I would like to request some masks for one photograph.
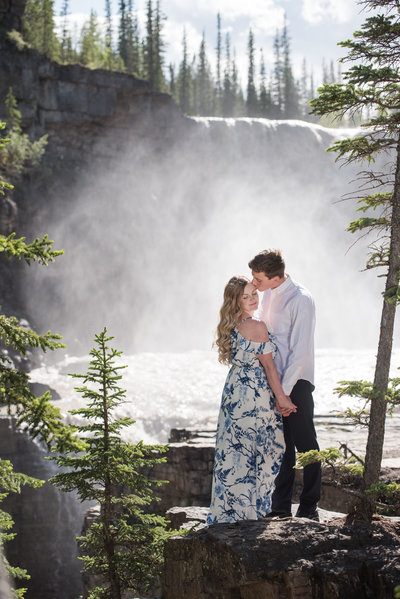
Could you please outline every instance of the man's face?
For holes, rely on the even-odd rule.
[[[276,276],[272,278],[268,278],[266,274],[262,272],[258,272],[252,271],[252,277],[253,275],[252,284],[256,287],[258,291],[264,291],[268,289],[273,289],[277,287],[282,282],[280,278]]]

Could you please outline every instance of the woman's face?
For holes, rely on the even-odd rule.
[[[259,302],[259,298],[256,287],[252,283],[248,283],[244,289],[243,295],[241,299],[241,304],[242,312],[254,312],[258,307]]]

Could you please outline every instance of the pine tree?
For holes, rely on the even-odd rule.
[[[154,11],[153,9],[152,0],[147,0],[146,21],[146,35],[143,44],[143,75],[145,79],[149,81],[151,88],[154,86],[155,66],[155,57],[154,52],[155,48],[154,31],[153,23],[154,21]]]
[[[105,50],[107,58],[105,59],[110,69],[111,68],[112,62],[112,58],[113,49],[112,51],[113,36],[112,15],[111,4],[111,0],[105,0]]]
[[[197,86],[197,97],[196,102],[198,110],[197,114],[204,116],[209,116],[213,114],[213,84],[208,60],[206,50],[205,33],[203,32],[202,40],[199,49],[199,58],[196,76]]]
[[[234,95],[232,79],[232,70],[230,48],[230,38],[229,33],[226,34],[225,51],[225,63],[223,84],[222,101],[222,116],[227,117],[233,116],[234,110]]]
[[[175,70],[174,66],[171,62],[168,67],[169,76],[169,80],[168,84],[169,94],[175,99],[177,99],[176,91]]]
[[[299,118],[298,92],[292,71],[290,55],[290,41],[288,31],[286,16],[281,38],[281,44],[283,55],[283,71],[282,76],[283,98],[283,116],[287,119]]]
[[[370,120],[363,123],[364,132],[354,137],[335,142],[330,149],[347,162],[362,162],[370,165],[379,155],[384,154],[385,165],[380,173],[368,169],[361,172],[362,188],[355,192],[359,212],[364,216],[350,223],[348,230],[353,233],[372,233],[374,237],[366,268],[385,268],[385,288],[373,386],[374,392],[371,401],[368,438],[365,458],[364,481],[365,490],[378,482],[382,457],[389,376],[396,308],[400,301],[400,114],[397,108],[400,104],[400,19],[397,0],[364,0],[360,3],[370,10],[378,8],[381,12],[368,17],[359,30],[353,34],[353,38],[340,43],[348,52],[345,60],[353,65],[343,74],[343,84],[324,85],[319,91],[319,97],[312,101],[313,112],[320,115],[331,114],[347,115],[368,108],[373,111]],[[355,518],[371,519],[374,507],[373,501],[366,498],[355,507]],[[362,382],[356,381],[359,387],[359,395],[363,397]]]
[[[278,30],[275,35],[274,42],[274,65],[273,88],[273,103],[275,107],[274,112],[275,112],[274,117],[277,118],[281,118],[283,113],[283,67],[281,47],[281,39]]]
[[[304,120],[308,120],[309,116],[309,108],[308,104],[309,98],[309,90],[308,83],[309,79],[306,60],[304,57],[302,64],[302,70],[301,74],[299,90],[300,100],[300,108],[301,116]]]
[[[69,34],[68,27],[69,1],[70,0],[64,0],[61,11],[60,16],[62,20],[62,28],[60,44],[60,58],[61,62],[65,64],[69,62],[71,58],[72,44],[71,38]]]
[[[126,16],[126,53],[124,63],[127,71],[136,75],[139,76],[141,72],[141,51],[139,37],[139,30],[137,14],[133,7],[133,0],[128,0],[128,4]]]
[[[82,64],[90,68],[99,68],[105,66],[106,54],[105,56],[101,31],[100,31],[96,14],[92,9],[88,20],[82,27],[80,38],[80,48],[79,59]]]
[[[28,0],[25,9],[23,21],[23,27],[24,37],[29,44],[34,48],[51,59],[57,59],[59,55],[59,43],[55,33],[54,12],[54,0]]]
[[[181,109],[186,114],[191,114],[192,98],[192,77],[188,54],[186,30],[184,29],[182,41],[183,58],[180,65],[177,79],[176,90],[178,103]]]
[[[271,94],[270,90],[267,90],[266,79],[266,71],[264,57],[262,49],[260,52],[260,80],[259,103],[259,108],[260,116],[266,118],[270,118],[272,113],[272,103]]]
[[[256,88],[255,83],[255,55],[254,36],[252,31],[250,28],[249,32],[248,43],[248,68],[247,91],[246,108],[247,112],[247,116],[254,117],[258,116],[258,101]]]
[[[10,178],[17,179],[25,172],[36,169],[39,166],[47,144],[47,135],[42,136],[41,138],[35,141],[31,141],[28,135],[23,133],[21,125],[22,119],[22,115],[18,108],[16,99],[13,94],[13,89],[10,87],[7,94],[5,104],[7,120],[8,143],[0,146],[0,163],[7,172]]]
[[[99,575],[102,580],[96,588],[91,591],[90,598],[100,598],[120,599],[125,591],[136,594],[146,592],[154,583],[155,577],[160,574],[164,542],[171,533],[165,532],[166,523],[165,518],[146,513],[145,508],[155,499],[152,487],[161,482],[150,481],[141,472],[144,467],[150,468],[166,459],[159,455],[166,451],[166,446],[129,443],[122,438],[123,430],[135,423],[131,418],[116,416],[117,407],[125,400],[126,391],[119,386],[123,366],[117,364],[122,353],[108,346],[112,339],[105,328],[100,334],[95,336],[95,347],[89,352],[92,357],[86,375],[72,375],[83,380],[83,386],[76,388],[86,401],[86,406],[70,412],[84,419],[85,424],[78,426],[87,447],[81,454],[60,455],[54,458],[59,466],[69,469],[54,476],[50,481],[64,491],[76,491],[80,500],[96,500],[101,508],[99,521],[93,524],[84,536],[79,538],[85,571]]]
[[[238,70],[236,60],[236,53],[234,49],[232,64],[232,91],[234,99],[234,117],[240,117],[245,115],[245,103],[242,90],[240,85],[239,78]]]
[[[119,0],[119,17],[118,40],[118,53],[124,64],[126,66],[128,62],[129,47],[128,32],[128,21],[126,1],[124,0]]]
[[[157,0],[154,21],[154,79],[153,86],[156,91],[165,91],[166,84],[163,70],[164,62],[165,45],[162,34],[163,21],[167,18],[161,13],[160,0]]]
[[[329,78],[329,83],[335,83],[336,81],[335,75],[334,64],[333,60],[330,61]]]
[[[220,13],[217,13],[217,33],[216,56],[216,73],[215,96],[215,114],[218,116],[222,114],[222,79],[221,75],[222,51],[222,44],[221,21],[221,17]]]

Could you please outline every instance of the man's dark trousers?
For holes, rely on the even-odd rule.
[[[297,407],[297,412],[283,418],[283,425],[286,448],[280,470],[275,481],[275,489],[272,496],[272,511],[290,512],[292,495],[295,477],[296,450],[302,452],[313,450],[319,450],[313,419],[314,411],[314,404],[312,394],[314,386],[308,381],[302,379],[297,381],[290,395],[291,400]],[[303,471],[303,488],[300,498],[300,507],[311,513],[315,510],[320,497],[321,483],[321,464],[319,462],[306,466]]]

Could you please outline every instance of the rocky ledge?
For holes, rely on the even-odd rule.
[[[343,518],[322,518],[322,523],[301,519],[246,521],[230,524],[219,524],[203,528],[183,537],[175,537],[168,542],[166,549],[162,599],[359,599],[363,598],[392,599],[394,587],[400,583],[400,519],[379,519],[369,525],[359,524],[348,526]],[[201,514],[194,514],[194,522],[198,524],[202,519]]]

